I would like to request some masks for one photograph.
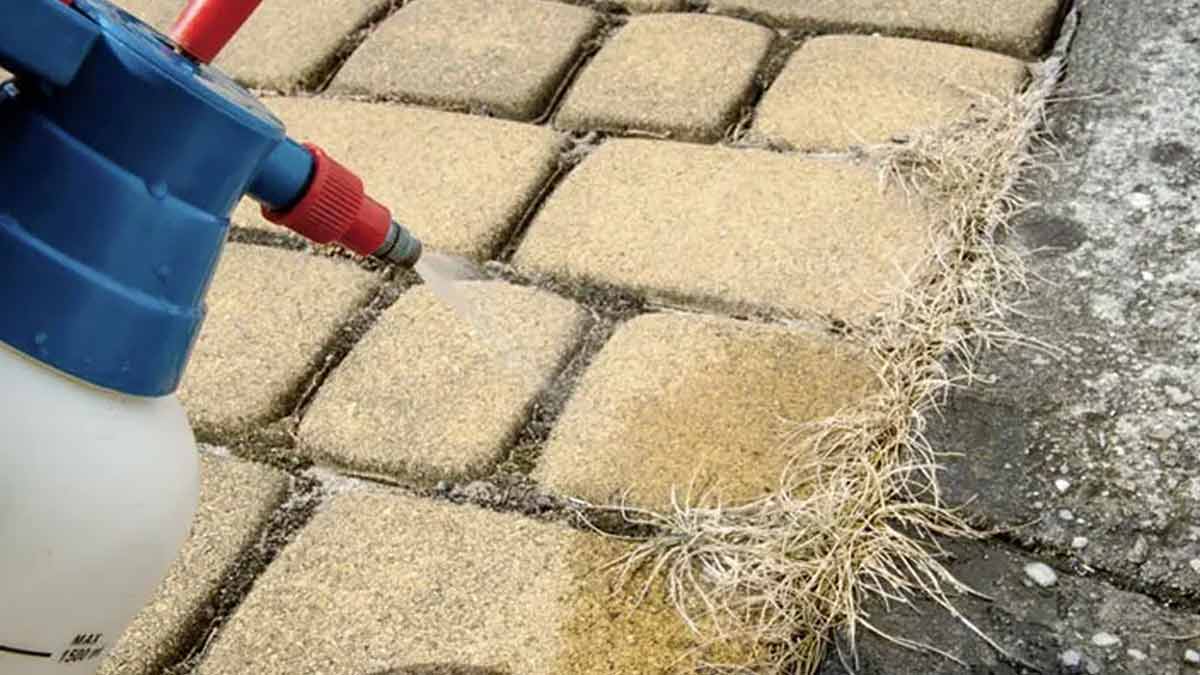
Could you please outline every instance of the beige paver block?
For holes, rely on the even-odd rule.
[[[375,275],[362,271],[349,262],[291,251],[255,246],[228,244],[208,296],[208,314],[179,393],[196,430],[219,435],[235,434],[255,424],[272,421],[292,412],[286,406],[292,402],[306,375],[321,363],[323,350],[333,342],[339,328],[366,304],[379,283]]]
[[[1027,78],[1026,64],[1013,58],[976,49],[908,39],[867,36],[830,36],[812,39],[797,52],[762,99],[753,128],[762,137],[803,150],[845,149],[850,145],[885,142],[917,130],[940,127],[965,115],[973,102],[988,98],[1006,98],[1017,92]]]
[[[394,217],[408,226],[427,246],[480,260],[492,258],[556,169],[563,138],[549,129],[500,120],[400,106],[301,98],[269,98],[264,102],[287,126],[292,137],[317,143],[363,178],[368,193],[392,210]],[[233,215],[236,224],[279,234],[289,232],[262,219],[258,205],[247,198]]]
[[[482,109],[499,116],[528,120],[541,116],[579,57],[585,43],[601,25],[599,15],[588,9],[546,0],[415,0],[386,21],[353,55],[332,83],[335,91],[391,96],[408,102],[462,109]]]
[[[304,86],[313,85],[339,51],[347,45],[357,30],[389,7],[393,0],[304,0],[300,2],[263,2],[213,64],[235,78],[254,86],[289,91]],[[168,32],[185,5],[181,0],[121,0],[118,4],[161,31]]]
[[[650,298],[727,308],[768,308],[803,314],[817,313],[847,319],[864,317],[879,310],[926,260],[927,218],[900,190],[883,188],[875,170],[840,159],[825,159],[696,145],[620,139],[606,143],[572,172],[541,209],[514,260],[518,268],[527,272],[632,289]]]
[[[861,351],[815,333],[709,317],[661,314],[640,317],[621,327],[587,371],[550,437],[534,477],[559,493],[606,505],[624,500],[634,505],[669,510],[673,491],[680,497],[718,499],[725,504],[749,501],[775,490],[790,459],[803,454],[801,443],[784,441],[800,424],[821,420],[878,392],[878,382]]]
[[[1035,59],[1048,47],[1059,11],[1060,0],[805,0],[709,0],[709,11],[757,19],[776,26],[820,33],[846,32],[871,33],[936,40],[997,51],[1025,59]]]
[[[756,70],[766,56],[774,38],[773,31],[754,24],[733,19],[695,14],[660,14],[634,17],[596,56],[577,78],[554,122],[560,128],[651,132],[684,140],[717,141],[728,127],[735,123],[752,90]]]
[[[362,471],[424,481],[473,476],[487,471],[524,421],[529,404],[547,386],[585,327],[585,312],[569,301],[539,290],[495,282],[471,282],[455,286],[476,319],[474,327],[424,286],[411,290],[387,312],[321,388],[299,429],[303,447],[309,456]]]
[[[210,618],[204,614],[204,608],[215,599],[226,576],[233,571],[239,557],[257,542],[272,513],[284,500],[289,484],[286,475],[265,466],[202,454],[200,500],[190,537],[152,599],[117,643],[100,668],[99,675],[148,675],[159,672],[180,658]]]
[[[319,672],[325,675],[363,675],[386,672],[474,672],[538,675],[665,674],[695,645],[672,610],[653,600],[641,609],[610,595],[606,577],[595,569],[618,553],[617,544],[594,535],[509,515],[391,495],[343,494],[333,500],[267,570],[220,634],[196,675],[288,675]]]

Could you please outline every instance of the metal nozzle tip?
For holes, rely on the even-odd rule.
[[[421,257],[423,249],[422,243],[418,240],[401,225],[393,221],[384,244],[373,254],[375,258],[407,268],[412,268]]]

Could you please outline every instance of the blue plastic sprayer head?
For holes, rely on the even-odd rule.
[[[320,243],[338,243],[356,253],[411,267],[421,255],[421,244],[366,192],[360,179],[317,147],[289,139],[282,124],[253,95],[208,64],[258,4],[258,0],[193,0],[168,38],[106,0],[8,0],[0,4],[0,65],[16,76],[0,89],[0,307],[22,309],[0,312],[0,342],[85,381],[129,394],[159,396],[176,389],[204,315],[204,298],[227,235],[231,210],[247,195],[260,202],[266,217]]]

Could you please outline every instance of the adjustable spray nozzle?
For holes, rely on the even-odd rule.
[[[289,139],[284,141],[268,158],[255,181],[251,184],[249,194],[261,203],[264,217],[271,222],[286,226],[318,244],[337,243],[363,256],[369,256],[406,267],[414,266],[422,254],[422,245],[409,231],[392,219],[389,210],[365,193],[362,180],[315,145],[301,145]]]
[[[248,193],[263,205],[263,214],[269,221],[286,226],[317,243],[338,243],[357,253],[411,268],[421,256],[422,245],[403,227],[392,220],[389,210],[364,193],[362,180],[315,145],[301,145],[288,139],[268,157]],[[259,5],[262,0],[191,0],[171,31],[173,39],[190,58],[205,63],[211,62]]]

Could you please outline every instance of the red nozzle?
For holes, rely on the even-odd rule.
[[[331,158],[322,150],[314,145],[304,144],[314,159],[313,175],[307,191],[300,201],[285,212],[272,211],[264,206],[262,213],[267,220],[290,228],[314,242],[323,244],[337,242],[363,256],[373,255],[383,247],[388,238],[392,223],[390,211],[365,194],[362,180],[348,169]]]
[[[189,55],[195,59],[204,63],[211,63],[260,4],[262,0],[190,0],[184,11],[176,22],[172,30],[172,39]]]

